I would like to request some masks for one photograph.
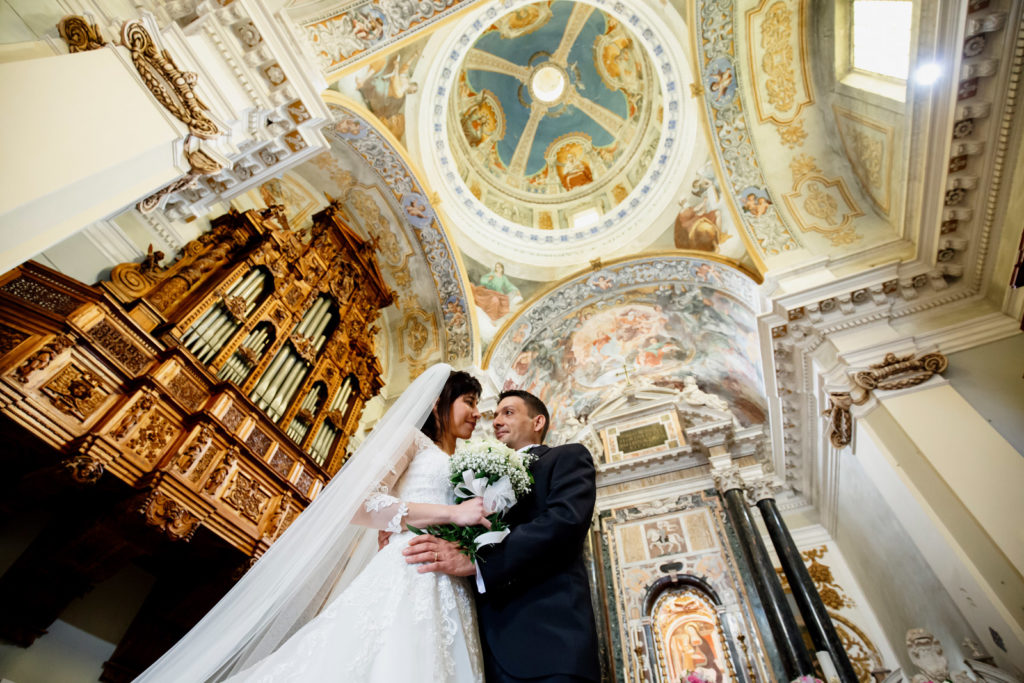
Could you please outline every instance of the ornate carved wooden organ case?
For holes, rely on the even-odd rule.
[[[333,205],[315,216],[311,231],[292,232],[278,208],[229,214],[214,221],[211,230],[188,244],[173,265],[161,268],[162,253],[151,254],[143,264],[123,264],[113,269],[110,280],[90,287],[30,262],[0,277],[0,407],[9,444],[32,442],[42,448],[17,448],[3,456],[17,479],[41,468],[83,487],[111,481],[130,493],[131,512],[173,541],[187,541],[203,528],[252,558],[262,553],[343,464],[347,442],[356,427],[365,402],[379,392],[381,367],[374,353],[375,319],[392,300],[373,255],[373,247],[349,228],[339,207]],[[61,611],[56,604],[50,612],[0,625],[8,638],[30,643]],[[18,577],[46,559],[22,557],[0,582],[0,600],[28,588]]]

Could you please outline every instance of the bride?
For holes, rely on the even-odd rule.
[[[413,536],[406,525],[423,528],[431,524],[489,525],[480,497],[452,506],[448,458],[454,451],[457,438],[469,438],[480,415],[476,405],[482,386],[470,375],[440,363],[425,371],[400,397],[332,481],[234,587],[183,639],[135,680],[149,681],[319,681],[483,681],[483,668],[471,592],[466,580],[439,573],[419,573],[400,553]],[[389,543],[377,553],[377,529],[394,533]]]

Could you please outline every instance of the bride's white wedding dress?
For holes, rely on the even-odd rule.
[[[469,580],[436,573],[418,573],[416,565],[406,564],[402,551],[414,535],[407,531],[394,534],[387,544],[340,594],[331,597],[324,609],[271,655],[229,680],[265,682],[301,681],[308,683],[331,681],[386,683],[422,681],[461,683],[483,680],[483,667]],[[415,453],[394,489],[394,498],[383,492],[371,495],[357,519],[364,523],[395,531],[408,502],[447,504],[454,503],[449,476],[449,456],[423,435],[416,436]]]

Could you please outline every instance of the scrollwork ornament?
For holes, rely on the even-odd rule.
[[[91,24],[83,17],[76,15],[67,15],[57,25],[59,34],[67,45],[70,53],[75,53],[98,49],[103,47],[107,44],[102,37],[98,24]]]
[[[831,618],[856,675],[859,681],[872,681],[872,672],[882,665],[882,660],[877,648],[864,632],[848,619],[834,612],[828,612]]]
[[[828,423],[826,428],[832,447],[839,449],[849,445],[852,439],[852,416],[850,411],[853,401],[849,392],[831,392],[828,398],[828,406],[822,414],[828,417]]]
[[[145,517],[147,523],[158,528],[171,540],[182,540],[189,541],[200,525],[199,519],[179,503],[160,492],[154,490],[143,502],[137,510]]]
[[[223,166],[200,148],[184,152],[188,162],[189,162],[192,173],[198,175],[213,175],[223,170]]]
[[[80,484],[92,485],[98,482],[105,470],[103,462],[93,456],[86,454],[80,454],[68,459],[63,462],[63,468],[74,481]]]
[[[934,375],[944,372],[948,365],[948,360],[943,354],[935,352],[926,354],[915,359],[913,354],[899,357],[892,353],[887,354],[882,362],[869,366],[870,370],[854,373],[852,379],[860,387],[866,390],[896,390],[919,385]]]
[[[189,173],[175,181],[137,203],[136,208],[142,213],[148,213],[156,209],[164,198],[173,193],[192,186],[196,183],[198,176],[194,173]]]
[[[150,34],[140,21],[125,22],[122,31],[122,42],[130,51],[133,63],[145,84],[160,103],[177,118],[187,125],[191,134],[208,139],[221,133],[216,124],[205,114],[206,106],[197,96],[194,89],[197,78],[195,73],[180,71],[166,51],[158,50]]]

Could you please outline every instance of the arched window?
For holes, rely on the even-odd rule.
[[[262,266],[252,269],[232,285],[219,303],[211,307],[188,328],[182,338],[182,345],[194,354],[200,362],[207,363],[214,359],[219,352],[272,289],[272,279]]]

